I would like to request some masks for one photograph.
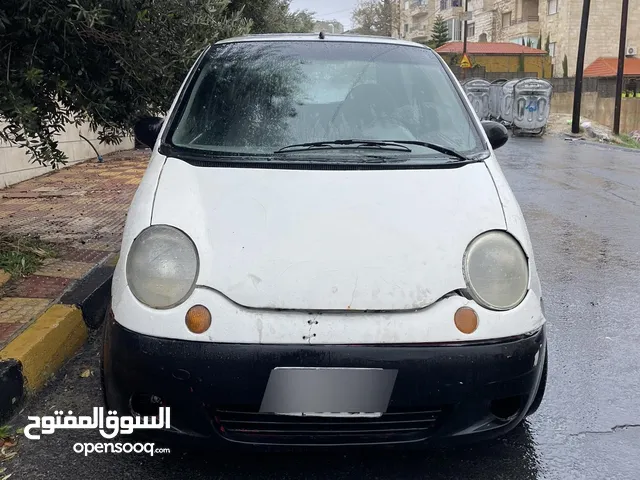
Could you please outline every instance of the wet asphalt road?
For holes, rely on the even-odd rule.
[[[5,465],[13,480],[48,478],[81,479],[183,479],[228,478],[311,479],[372,478],[487,479],[639,480],[640,474],[640,303],[640,152],[549,138],[545,139],[512,139],[496,153],[526,216],[543,285],[550,343],[550,368],[546,399],[537,414],[530,418],[524,427],[498,441],[456,450],[404,453],[400,452],[245,455],[184,454],[150,457],[138,454],[94,454],[88,458],[72,451],[73,443],[102,441],[98,431],[61,431],[35,442],[22,438],[17,458]],[[20,426],[27,425],[26,415],[41,415],[59,408],[87,413],[102,402],[98,366],[98,342],[94,340],[61,372],[60,376],[11,423]],[[81,379],[80,372],[90,367],[96,376]]]

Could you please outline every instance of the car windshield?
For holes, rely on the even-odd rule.
[[[413,160],[433,162],[443,158],[454,161],[486,150],[469,113],[435,53],[427,49],[397,44],[314,40],[310,41],[247,41],[215,45],[204,55],[184,95],[167,135],[168,144],[177,150],[205,152],[212,157],[223,155],[281,155],[293,161],[301,155],[330,157],[339,156],[403,156]],[[412,142],[403,147],[390,148],[381,142]],[[293,148],[298,144],[319,143]],[[368,140],[377,142],[355,142],[351,140]],[[441,149],[428,148],[428,143]]]

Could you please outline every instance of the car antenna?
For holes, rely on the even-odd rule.
[[[320,31],[319,34],[319,39],[325,39],[325,35],[323,31]]]

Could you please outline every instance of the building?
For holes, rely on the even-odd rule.
[[[554,76],[575,76],[583,0],[469,0],[468,5],[471,16],[467,28],[469,42],[510,42],[547,50],[552,58]],[[463,24],[460,17],[464,11],[465,0],[397,0],[399,20],[402,25],[401,37],[423,43],[430,38],[435,17],[440,14],[448,24],[451,40],[461,40]],[[622,0],[591,0],[590,17],[586,48],[585,67],[600,57],[617,57],[619,45],[620,18]],[[629,16],[626,43],[630,58],[637,58],[640,47],[640,0],[631,0],[629,4]]]
[[[487,73],[520,73],[541,78],[549,78],[552,72],[551,60],[546,51],[533,48],[510,42],[469,42],[467,46],[467,53],[473,65],[482,66]],[[463,53],[463,42],[450,42],[436,49],[438,53],[449,65],[454,66],[458,65]]]
[[[554,60],[554,66],[555,76],[563,76],[562,63],[566,54],[568,66],[567,75],[571,77],[575,75],[582,6],[582,0],[539,0],[540,29],[546,46],[547,37],[549,38],[550,52]],[[590,16],[585,56],[585,67],[600,57],[618,57],[621,8],[622,0],[591,0]],[[631,0],[629,4],[629,13],[626,46],[636,50],[640,47],[640,2]],[[638,57],[636,52],[631,58]]]
[[[627,58],[625,61],[623,75],[623,96],[628,97],[640,97],[640,58]],[[617,77],[618,61],[618,57],[600,57],[584,69],[584,77],[607,78],[613,79]]]
[[[403,38],[421,43],[425,43],[431,38],[434,20],[439,14],[444,19],[448,26],[450,40],[462,40],[462,23],[459,16],[464,12],[464,0],[397,0],[396,5],[399,21],[400,28],[397,36]]]

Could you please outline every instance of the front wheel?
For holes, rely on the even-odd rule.
[[[539,385],[533,402],[528,411],[526,416],[532,415],[537,411],[541,404],[545,393],[547,380],[548,360],[548,351],[549,350],[545,349],[545,354],[544,361],[543,370]]]

